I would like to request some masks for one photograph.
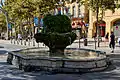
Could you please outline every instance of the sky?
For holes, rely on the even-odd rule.
[[[2,0],[2,2],[3,4],[5,0]],[[0,4],[1,2],[1,0],[0,0]],[[1,3],[0,6],[2,6]]]

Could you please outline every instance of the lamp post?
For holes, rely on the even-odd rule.
[[[81,34],[81,27],[77,28],[79,31],[79,49],[81,47],[80,44],[81,46],[80,42]]]
[[[79,31],[79,49],[81,46],[81,42],[80,41],[81,35],[82,25],[78,25],[80,26],[77,28]],[[84,15],[80,14],[79,17],[80,19],[81,17],[81,24],[83,21]]]
[[[64,14],[63,10],[63,6],[64,4],[62,0],[60,0],[59,3],[61,10],[61,15]]]
[[[58,14],[58,10],[57,7],[58,9],[58,4],[57,3],[55,4],[54,15],[57,15]]]
[[[99,38],[100,32],[99,34],[100,30],[99,32],[98,20],[99,9],[99,5],[97,4],[99,4],[99,0],[95,1],[98,2],[96,4],[96,34],[94,36],[95,36],[94,41],[95,39],[95,50],[97,48],[97,44],[96,44],[98,41],[98,48],[99,46],[99,41],[100,43]],[[97,33],[97,42],[96,39],[96,35]]]

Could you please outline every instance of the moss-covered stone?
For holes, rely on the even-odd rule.
[[[71,24],[71,20],[65,15],[48,15],[44,17],[43,22],[45,29],[44,27],[44,32],[53,32],[62,33],[71,32],[72,30]]]
[[[73,43],[73,42],[76,38],[76,34],[73,32],[72,31],[71,22],[69,18],[65,15],[49,15],[45,16],[43,20],[44,22],[44,27],[42,32],[40,33],[35,34],[35,36],[34,36],[36,40],[36,42],[42,42],[49,47],[51,54],[54,53],[64,54],[64,49],[69,45]]]

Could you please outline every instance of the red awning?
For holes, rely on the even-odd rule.
[[[81,18],[72,18],[72,21],[81,20]]]
[[[104,26],[105,28],[106,24],[102,23],[98,25],[100,26]]]

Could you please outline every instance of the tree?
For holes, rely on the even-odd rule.
[[[64,56],[64,49],[69,45],[73,43],[73,42],[76,38],[76,35],[73,31],[72,33],[71,21],[68,16],[64,15],[46,15],[43,20],[44,21],[45,29],[40,33],[36,33],[34,37],[35,37],[37,43],[38,42],[42,42],[47,46],[49,47],[50,55],[53,56],[57,56],[59,55]]]
[[[0,29],[1,31],[0,32],[2,32],[6,31],[6,24],[5,17],[1,12],[0,15]]]
[[[5,4],[3,8],[8,12],[9,20],[10,20],[15,23],[18,27],[22,28],[23,23],[27,23],[29,28],[30,27],[32,26],[32,30],[33,28],[33,18],[36,16],[40,18],[40,14],[43,14],[49,11],[54,9],[55,7],[55,5],[54,4],[59,1],[55,0],[5,0]]]
[[[54,4],[58,1],[52,0],[6,0],[4,8],[8,13],[9,15],[9,17],[13,18],[13,19],[17,17],[17,18],[22,19],[20,18],[25,19],[26,19],[31,16],[36,16],[36,15],[41,13],[42,14],[43,14],[55,8],[55,5]]]

